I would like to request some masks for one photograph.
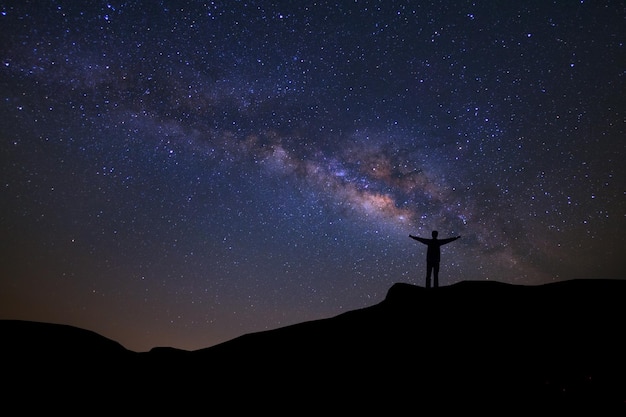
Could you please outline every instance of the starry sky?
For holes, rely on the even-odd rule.
[[[535,285],[576,278],[626,278],[626,147],[626,4],[622,1],[296,1],[15,1],[0,1],[0,160],[0,318],[32,320],[73,325],[92,330],[137,352],[161,345],[194,351],[250,333],[328,317],[379,303],[396,281],[424,286],[426,247],[407,235],[428,237],[435,228],[441,238],[462,235],[461,239],[442,247],[440,286],[467,280],[494,280],[514,284]]]

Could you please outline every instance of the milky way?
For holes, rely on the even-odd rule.
[[[133,2],[11,1],[0,4],[1,182],[2,270],[0,280],[0,318],[17,318],[74,325],[92,330],[141,352],[160,345],[197,350],[249,333],[331,316],[379,303],[395,281],[424,286],[426,248],[407,235],[429,236],[436,228],[441,238],[459,235],[463,238],[442,248],[441,286],[465,280],[493,280],[528,286],[576,278],[626,278],[625,130],[626,118],[626,5],[620,1],[507,2],[497,6],[466,1],[443,2],[353,1],[333,2],[237,1],[211,2]]]

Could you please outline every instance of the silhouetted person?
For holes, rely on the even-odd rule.
[[[434,287],[438,287],[438,277],[440,262],[440,246],[459,239],[462,236],[458,236],[439,240],[437,239],[438,233],[437,231],[432,231],[432,239],[423,238],[409,235],[409,237],[427,245],[427,263],[426,288],[431,288],[431,274],[433,275],[434,281]]]

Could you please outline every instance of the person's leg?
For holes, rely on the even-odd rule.
[[[438,277],[439,269],[439,264],[437,263],[436,262],[433,266],[434,283],[434,287],[438,287],[439,285]]]
[[[430,288],[431,286],[431,275],[432,267],[431,263],[427,262],[427,267],[426,284],[426,288]]]

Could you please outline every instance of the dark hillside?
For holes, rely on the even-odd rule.
[[[263,386],[266,375],[280,375],[285,386],[275,385],[288,390],[294,380],[308,392],[316,392],[319,386],[326,395],[341,396],[347,386],[371,398],[407,397],[424,404],[457,407],[459,403],[481,407],[488,404],[515,404],[535,410],[542,408],[597,411],[599,407],[626,407],[626,362],[622,354],[626,347],[621,332],[626,291],[626,281],[582,280],[538,286],[518,286],[494,282],[466,282],[430,290],[406,284],[394,284],[383,302],[361,310],[353,311],[331,318],[243,336],[220,345],[192,353],[216,372],[237,378],[231,369],[252,370],[243,384]],[[302,394],[298,387],[293,394]]]
[[[25,387],[36,387],[51,395],[70,391],[97,402],[106,397],[108,406],[120,402],[143,409],[155,405],[193,408],[201,404],[219,404],[232,407],[232,411],[256,409],[288,410],[297,403],[297,411],[324,410],[332,404],[336,410],[369,411],[431,410],[435,406],[441,413],[456,411],[589,413],[626,412],[626,343],[622,337],[626,280],[575,280],[539,286],[521,286],[492,282],[463,282],[434,290],[401,283],[392,286],[383,302],[330,318],[245,335],[215,346],[191,352],[162,347],[141,354],[125,350],[120,344],[83,330],[54,325],[9,321],[0,322],[0,332],[4,335],[2,358],[28,372],[9,373],[8,380],[18,381]]]

